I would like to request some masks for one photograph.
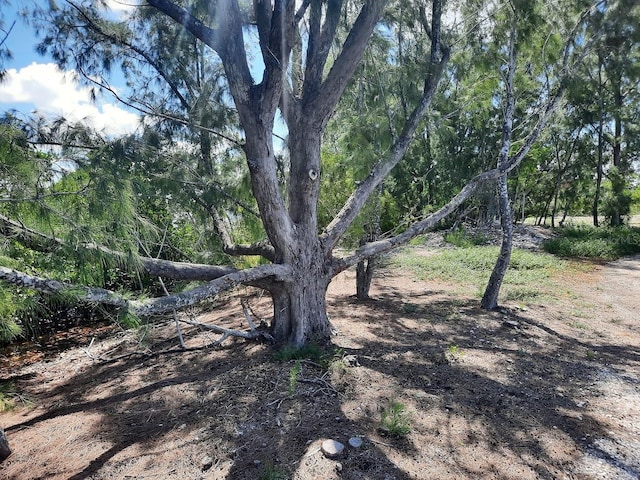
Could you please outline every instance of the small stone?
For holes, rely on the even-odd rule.
[[[337,462],[335,466],[337,472],[342,472],[343,466],[340,462]]]
[[[326,457],[334,457],[338,456],[342,453],[345,448],[343,444],[335,440],[331,439],[328,439],[322,442],[321,448]]]
[[[358,437],[351,437],[348,442],[350,446],[354,448],[358,448],[362,446],[363,442],[362,438]]]
[[[209,470],[212,466],[214,462],[213,458],[209,456],[206,456],[201,459],[200,464],[202,470],[204,471]]]
[[[520,323],[516,321],[512,320],[504,320],[503,322],[507,327],[514,328],[518,328],[520,327]]]
[[[257,466],[261,465],[262,461],[261,463],[261,460],[257,460],[257,459],[253,461],[254,465]]]
[[[345,366],[352,367],[359,367],[360,365],[357,359],[357,355],[345,355],[342,360],[342,361]]]

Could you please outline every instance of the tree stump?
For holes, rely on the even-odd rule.
[[[10,456],[11,452],[6,435],[2,429],[0,429],[0,463],[4,461],[6,458]]]

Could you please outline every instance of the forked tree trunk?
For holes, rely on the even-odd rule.
[[[374,256],[358,263],[356,270],[356,296],[358,300],[366,300],[370,298],[369,293],[376,264],[376,257]]]

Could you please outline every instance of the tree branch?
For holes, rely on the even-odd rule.
[[[136,316],[143,317],[158,315],[183,309],[201,302],[216,295],[221,292],[229,290],[239,284],[251,284],[269,277],[282,281],[292,271],[289,267],[281,265],[271,264],[258,266],[250,269],[234,272],[187,291],[167,296],[141,301],[130,300],[120,294],[101,288],[70,284],[27,274],[16,270],[0,266],[0,279],[15,285],[32,289],[47,294],[57,294],[70,295],[81,302],[111,305],[128,311]]]
[[[381,18],[384,7],[388,2],[382,0],[368,0],[362,8],[338,56],[324,81],[320,87],[317,95],[312,95],[305,103],[305,113],[315,124],[324,125],[329,120],[349,81],[352,77],[361,59],[370,37],[377,23]]]
[[[365,204],[369,197],[378,185],[402,159],[409,147],[415,132],[426,111],[430,104],[450,54],[449,48],[441,43],[440,20],[442,12],[442,0],[434,0],[431,33],[432,39],[429,66],[425,80],[421,100],[405,123],[403,130],[384,159],[372,170],[367,178],[361,182],[349,198],[341,210],[326,228],[322,238],[326,252],[331,251]]]
[[[236,272],[235,268],[228,266],[219,266],[172,261],[147,257],[139,257],[137,260],[141,268],[149,275],[170,278],[177,280],[195,280],[208,281]],[[0,235],[8,238],[16,237],[27,247],[40,252],[53,252],[67,246],[65,241],[59,238],[49,236],[25,226],[0,214]],[[104,246],[87,243],[78,245],[77,248],[97,251],[108,256],[123,260],[128,257],[124,253],[114,251]]]

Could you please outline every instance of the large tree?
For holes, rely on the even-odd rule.
[[[552,69],[553,81],[548,82],[537,112],[527,112],[533,117],[531,132],[522,142],[519,150],[495,168],[477,175],[442,208],[393,237],[366,243],[346,257],[334,256],[334,249],[384,179],[403,158],[431,103],[451,52],[442,32],[443,0],[433,0],[430,10],[420,2],[410,2],[422,21],[415,23],[411,35],[429,42],[429,53],[422,66],[423,78],[414,104],[405,106],[391,144],[353,186],[351,194],[326,226],[318,223],[318,205],[322,172],[321,151],[323,133],[351,79],[355,76],[373,32],[397,29],[392,17],[381,23],[388,2],[377,0],[354,2],[340,0],[262,1],[173,2],[166,0],[149,0],[139,7],[141,17],[180,27],[196,50],[216,57],[224,73],[221,82],[231,98],[218,97],[232,105],[238,126],[223,133],[203,121],[212,90],[202,84],[180,85],[176,67],[173,74],[165,70],[169,57],[150,56],[149,45],[135,43],[146,40],[160,41],[162,27],[157,28],[156,35],[137,36],[125,22],[108,21],[91,2],[65,2],[64,7],[52,4],[53,26],[42,47],[54,52],[61,63],[71,59],[90,81],[104,85],[95,75],[97,70],[110,66],[123,51],[128,55],[125,69],[144,61],[167,85],[171,103],[179,99],[190,114],[176,120],[236,144],[244,157],[251,189],[266,238],[263,242],[239,247],[232,245],[230,236],[218,228],[227,252],[263,257],[261,265],[242,270],[229,266],[183,263],[140,255],[135,264],[149,274],[164,277],[207,281],[195,288],[152,300],[131,300],[107,290],[56,282],[0,266],[0,279],[45,291],[71,291],[78,297],[88,301],[108,303],[139,316],[168,312],[193,304],[240,283],[257,285],[269,291],[273,300],[273,318],[269,332],[276,341],[297,345],[328,340],[331,330],[325,304],[326,289],[333,276],[367,258],[391,250],[432,227],[459,206],[484,182],[503,177],[523,159],[556,106],[576,45],[569,44],[564,55]],[[53,249],[65,240],[25,230],[19,223],[8,220],[7,227]],[[273,139],[280,115],[287,129],[286,164],[282,162]],[[199,197],[203,190],[196,187],[193,201],[208,211],[217,227],[224,225],[215,204]],[[208,146],[208,138],[200,138],[201,175],[211,174],[207,154],[218,153]],[[119,255],[106,247],[85,242],[75,248],[99,250],[104,255]],[[93,43],[76,41],[90,33]],[[256,56],[261,60],[259,68],[250,63]],[[64,49],[64,39],[76,39],[68,44],[71,50]],[[166,119],[166,112],[149,111]],[[175,55],[175,67],[184,63]],[[101,57],[94,55],[96,46],[100,47]],[[191,91],[192,101],[183,91]],[[202,81],[213,81],[204,74]]]

